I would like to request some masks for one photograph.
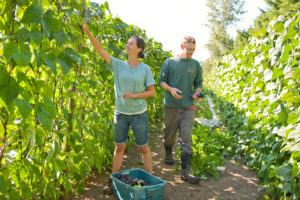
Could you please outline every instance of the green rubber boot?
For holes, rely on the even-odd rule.
[[[186,153],[182,153],[181,155],[181,159],[182,173],[181,179],[188,182],[192,184],[198,184],[200,182],[200,178],[197,176],[193,175],[190,171],[191,159],[191,155]]]
[[[172,154],[172,146],[166,146],[165,144],[164,148],[165,146],[165,164],[169,165],[173,165],[174,163],[173,157]]]

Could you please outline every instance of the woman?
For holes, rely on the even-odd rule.
[[[148,122],[146,108],[147,110],[147,105],[145,99],[154,96],[155,92],[154,87],[155,82],[149,66],[139,61],[139,59],[144,57],[143,51],[145,47],[144,40],[137,36],[132,36],[128,41],[126,47],[126,53],[128,56],[128,61],[123,61],[113,57],[107,52],[88,30],[87,22],[84,22],[83,29],[89,38],[96,51],[104,58],[105,62],[109,64],[109,68],[113,71],[114,75],[115,95],[114,130],[114,137],[115,147],[113,160],[112,173],[120,171],[122,165],[124,152],[126,147],[126,143],[128,136],[129,125],[131,126],[135,137],[135,142],[138,148],[141,153],[144,164],[144,167],[147,172],[152,173],[152,158],[149,146],[148,145]],[[110,186],[104,191],[107,193],[112,193],[111,183]]]

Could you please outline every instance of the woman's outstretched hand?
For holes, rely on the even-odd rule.
[[[83,29],[86,34],[90,32],[89,31],[88,26],[86,21],[84,21],[83,28]]]
[[[95,49],[99,54],[103,59],[104,57],[105,62],[109,64],[111,64],[111,57],[109,53],[107,53],[100,43],[90,32],[88,28],[88,25],[86,21],[84,21],[83,26],[82,28],[85,33],[88,37]]]

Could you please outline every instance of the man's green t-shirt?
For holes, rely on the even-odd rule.
[[[170,92],[166,91],[164,93],[164,103],[163,101],[164,106],[173,107],[189,107],[194,105],[193,102],[192,96],[190,96],[194,94],[194,89],[198,88],[202,88],[202,70],[199,62],[192,58],[187,59],[175,58],[170,58],[165,61],[161,70],[159,78],[159,84],[166,82],[170,87],[177,88],[183,92],[178,94],[184,97],[180,99],[175,99]]]
[[[137,67],[132,67],[125,61],[120,60],[114,57],[111,57],[111,63],[109,67],[114,73],[114,78],[115,100],[115,107],[116,111],[125,114],[139,114],[146,111],[147,107],[146,100],[142,98],[132,98],[124,99],[123,96],[124,92],[139,93],[144,92],[148,86],[154,85],[155,83],[151,70],[149,66],[141,62]]]

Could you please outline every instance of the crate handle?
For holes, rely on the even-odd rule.
[[[120,171],[120,175],[127,175],[131,173],[128,171]]]

